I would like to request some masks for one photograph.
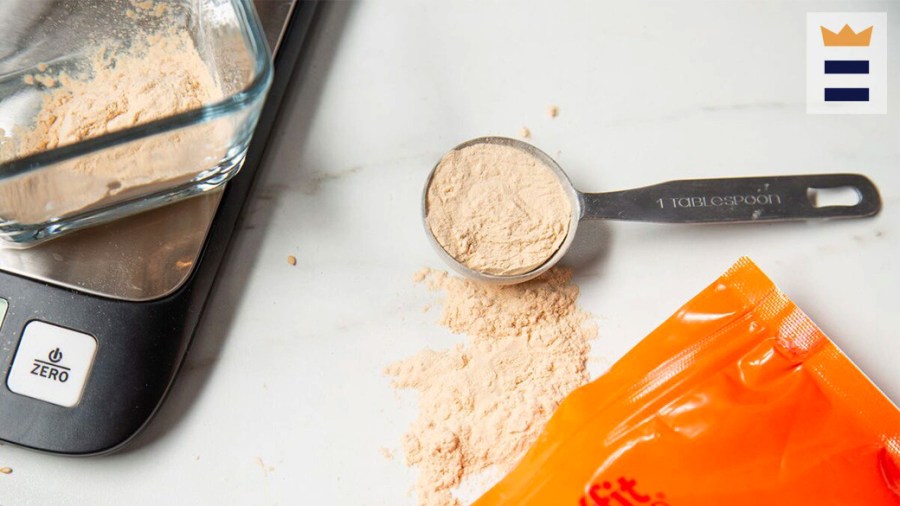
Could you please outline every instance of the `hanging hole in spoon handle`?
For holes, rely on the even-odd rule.
[[[818,174],[807,175],[685,180],[672,181],[640,188],[604,193],[580,194],[582,219],[605,219],[668,223],[700,223],[778,221],[835,218],[857,218],[877,215],[881,208],[881,201],[877,188],[867,177],[857,174]],[[816,205],[818,192],[838,188],[848,188],[856,192],[858,199],[854,205]]]

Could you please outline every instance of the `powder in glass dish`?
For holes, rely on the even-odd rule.
[[[489,143],[479,143],[449,152],[443,157],[435,169],[426,194],[426,222],[436,240],[449,255],[468,268],[482,273],[494,275],[513,275],[531,272],[542,265],[555,253],[566,238],[573,209],[568,195],[552,169],[533,156],[515,147]]]
[[[156,32],[135,34],[128,45],[118,41],[99,42],[86,62],[88,68],[84,75],[71,75],[65,72],[37,74],[31,80],[42,87],[42,102],[33,125],[16,126],[12,132],[0,133],[0,162],[23,157],[171,116],[222,99],[224,94],[188,32],[183,29],[170,28]],[[0,215],[4,219],[27,223],[36,223],[81,211],[104,201],[120,200],[134,193],[186,181],[216,164],[225,154],[233,129],[219,120],[181,130],[172,131],[98,151],[88,155],[64,161],[18,178],[3,180],[0,186]]]
[[[131,127],[202,106],[222,98],[222,93],[187,32],[173,30],[160,33],[139,35],[127,50],[109,54],[114,49],[105,44],[98,46],[91,61],[91,77],[80,78],[63,73],[57,79],[43,75],[35,76],[35,80],[45,78],[44,86],[48,88],[34,127],[17,131],[17,158]],[[96,170],[95,166],[84,170]]]
[[[403,449],[407,464],[418,468],[420,472],[416,488],[419,506],[443,506],[459,504],[452,492],[467,478],[489,470],[508,472],[536,439],[546,422],[566,395],[589,380],[586,364],[592,339],[596,337],[597,330],[588,313],[577,306],[578,287],[571,282],[571,271],[556,266],[537,279],[517,285],[505,286],[490,285],[450,276],[446,272],[422,270],[413,279],[427,282],[431,290],[444,292],[445,297],[440,323],[455,333],[466,335],[465,342],[450,349],[438,351],[427,349],[411,357],[388,366],[385,371],[396,388],[417,390],[419,415],[403,438]]]

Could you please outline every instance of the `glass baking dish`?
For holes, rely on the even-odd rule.
[[[271,57],[251,0],[31,0],[20,2],[0,2],[0,246],[27,247],[64,233],[113,220],[219,188],[240,169],[272,77]]]

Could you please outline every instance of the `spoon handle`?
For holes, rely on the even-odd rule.
[[[881,210],[881,201],[877,188],[867,177],[857,174],[819,174],[809,175],[686,180],[671,181],[640,188],[605,193],[581,194],[582,219],[603,219],[671,223],[699,223],[777,221],[829,218],[849,218],[873,216]],[[851,190],[841,195],[850,195],[850,202],[845,205],[817,205],[817,197],[825,196],[836,189]],[[858,199],[853,203],[853,191]]]

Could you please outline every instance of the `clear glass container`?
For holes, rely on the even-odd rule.
[[[220,188],[241,166],[272,77],[271,57],[251,0],[31,0],[0,3],[0,246],[26,247],[61,234],[126,216]]]

